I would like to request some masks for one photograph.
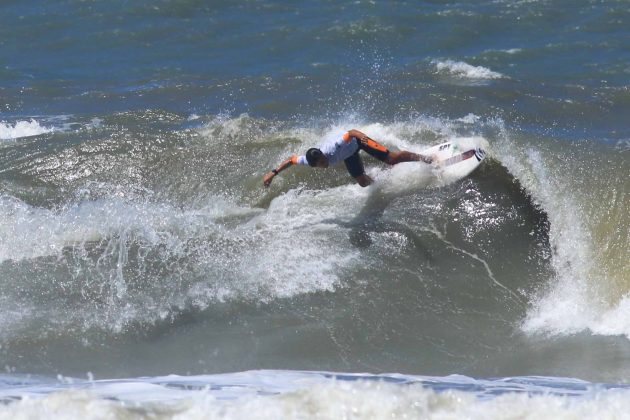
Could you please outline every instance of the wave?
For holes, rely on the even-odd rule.
[[[40,124],[39,122],[34,119],[17,121],[14,123],[0,122],[0,140],[12,140],[25,137],[35,136],[52,132],[54,129]]]
[[[395,417],[438,419],[444,418],[505,419],[517,417],[546,419],[599,418],[617,418],[630,410],[629,392],[626,387],[606,386],[566,378],[522,377],[482,380],[456,375],[445,377],[426,377],[399,375],[377,375],[287,371],[253,371],[249,372],[184,377],[176,376],[99,381],[85,381],[66,379],[66,383],[38,383],[32,380],[20,386],[19,397],[12,388],[1,389],[0,394],[7,403],[0,408],[0,418],[28,417],[67,418],[218,418],[244,418],[271,419],[287,417],[308,418],[356,418],[385,419]],[[13,377],[13,383],[21,381]]]
[[[523,143],[503,129],[499,141],[492,144],[501,161],[531,195],[536,203],[548,213],[550,224],[550,239],[553,249],[552,262],[555,275],[538,295],[532,298],[532,307],[522,325],[524,332],[557,335],[568,335],[587,330],[599,335],[630,335],[630,279],[629,252],[630,236],[628,229],[630,221],[627,211],[630,192],[624,178],[627,173],[626,162],[613,149],[593,144],[578,144],[568,147],[552,142]]]
[[[435,67],[437,73],[464,79],[479,80],[488,80],[505,78],[506,76],[482,66],[474,66],[465,62],[449,60],[441,61],[435,60],[431,62]]]
[[[330,178],[321,178],[319,173],[298,168],[277,180],[269,191],[261,188],[259,174],[244,182],[244,173],[233,173],[234,179],[223,180],[233,167],[269,168],[283,158],[354,123],[348,121],[321,128],[296,127],[241,116],[237,118],[219,117],[187,133],[187,148],[180,152],[180,135],[175,136],[172,150],[165,138],[160,154],[169,157],[150,167],[156,178],[143,178],[157,190],[140,189],[131,177],[128,184],[97,182],[73,176],[74,184],[67,184],[69,174],[89,173],[97,162],[111,162],[121,158],[92,140],[89,159],[72,159],[73,165],[59,164],[80,153],[61,150],[48,157],[32,160],[23,168],[25,175],[40,172],[39,164],[51,169],[47,179],[60,181],[62,187],[75,189],[64,202],[51,208],[27,202],[28,190],[15,196],[5,194],[0,197],[0,269],[4,278],[3,299],[17,315],[3,318],[4,337],[17,337],[35,325],[40,325],[30,333],[38,335],[41,328],[84,331],[96,328],[119,334],[139,323],[151,324],[176,317],[183,311],[203,310],[220,301],[268,302],[302,294],[334,290],[347,284],[348,271],[361,262],[361,248],[348,247],[348,236],[354,237],[361,212],[381,212],[386,200],[419,192],[426,186],[422,182],[408,183],[410,167],[389,171],[371,163],[367,168],[378,181],[373,188],[363,189],[349,181],[344,171],[331,171]],[[449,129],[436,120],[428,119],[413,123],[356,125],[392,146],[417,150],[426,146],[408,139],[423,133],[448,135]],[[126,163],[141,168],[155,153],[151,147],[140,146],[141,138],[131,147],[147,152]],[[200,196],[195,183],[181,181],[214,179],[216,184]],[[43,303],[37,294],[48,282],[57,285]],[[119,180],[125,166],[114,166],[110,182]],[[208,165],[207,155],[223,154],[217,165]],[[259,155],[261,147],[271,150],[261,159]],[[101,180],[107,179],[107,172],[98,174]],[[106,126],[102,135],[110,136]],[[49,319],[42,328],[41,319]],[[39,305],[40,311],[28,310]],[[229,150],[239,150],[230,157]],[[20,280],[28,272],[27,281]]]
[[[0,203],[3,210],[0,227],[0,255],[5,288],[2,299],[21,317],[6,316],[2,318],[5,338],[22,334],[45,317],[49,328],[59,330],[71,327],[86,330],[95,328],[121,333],[137,323],[153,323],[175,316],[183,310],[203,309],[214,303],[229,300],[252,300],[261,302],[319,290],[331,290],[338,282],[340,270],[354,259],[355,251],[345,249],[333,239],[342,232],[323,220],[333,217],[333,207],[320,204],[337,200],[349,190],[343,187],[337,190],[318,192],[294,190],[276,199],[263,214],[260,209],[235,206],[219,197],[212,197],[204,207],[181,209],[165,204],[131,201],[113,197],[81,202],[55,210],[33,207],[13,197],[3,197]],[[49,282],[55,285],[43,303],[36,295]],[[31,273],[27,282],[19,279],[24,269]],[[39,309],[36,313],[26,310],[38,301]]]
[[[50,133],[56,133],[85,132],[100,128],[103,121],[97,117],[78,117],[71,115],[50,115],[48,116],[41,116],[36,119],[20,120],[12,122],[0,121],[0,140],[13,140],[37,136]]]
[[[491,289],[495,300],[524,300],[530,306],[518,321],[525,333],[570,334],[587,329],[599,334],[627,334],[626,319],[627,238],[626,191],[621,188],[623,161],[617,160],[615,188],[603,184],[612,178],[605,164],[589,178],[581,178],[580,165],[592,166],[579,144],[571,155],[528,139],[515,140],[501,122],[470,115],[454,120],[421,117],[385,124],[367,123],[351,118],[310,126],[238,116],[198,117],[197,127],[180,130],[156,143],[153,137],[131,132],[133,160],[127,161],[125,148],[111,150],[109,125],[101,127],[107,148],[91,140],[89,159],[74,160],[72,165],[48,165],[46,159],[33,161],[24,170],[27,175],[38,172],[37,161],[52,169],[49,178],[74,191],[51,209],[28,201],[28,191],[0,198],[0,267],[4,280],[2,299],[11,308],[2,320],[5,338],[41,333],[41,328],[57,330],[124,332],[140,324],[156,324],[190,311],[204,311],[221,302],[267,303],[311,293],[336,292],[362,282],[362,267],[383,268],[382,254],[393,261],[410,258],[419,250],[426,254],[455,253],[467,262]],[[323,172],[296,167],[278,177],[269,190],[261,188],[261,174],[284,158],[318,143],[322,139],[354,126],[391,147],[417,151],[451,137],[481,133],[489,141],[491,158],[474,178],[445,188],[426,190],[432,175],[430,167],[403,165],[390,169],[366,158],[367,170],[378,182],[367,190],[353,184],[343,169]],[[80,179],[68,185],[68,173],[83,174],[97,162],[120,159],[121,164],[111,167],[111,185]],[[126,166],[145,169],[140,184],[116,184]],[[514,277],[499,260],[511,248],[510,266],[523,268],[524,272]],[[47,283],[58,285],[43,303],[38,295]],[[594,186],[599,193],[586,194],[580,183]],[[549,215],[549,233],[543,220],[539,213]],[[506,245],[502,237],[523,238]],[[469,302],[454,302],[456,312]],[[70,155],[61,149],[59,161]],[[596,203],[612,203],[598,210]],[[547,273],[549,263],[556,274]],[[528,195],[539,208],[532,208]],[[431,285],[445,281],[434,278]],[[440,265],[432,275],[446,268]]]

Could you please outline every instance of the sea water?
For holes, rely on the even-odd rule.
[[[321,417],[536,418],[622,418],[629,416],[630,340],[630,7],[626,1],[299,1],[25,1],[3,1],[0,15],[0,364],[7,372],[0,379],[0,417],[121,418]],[[375,184],[361,189],[341,166],[324,170],[289,168],[264,189],[261,177],[284,160],[354,127],[392,149],[417,151],[456,137],[482,136],[489,144],[488,157],[470,177],[445,186],[435,182],[435,167],[413,163],[389,168],[365,154],[363,161]]]

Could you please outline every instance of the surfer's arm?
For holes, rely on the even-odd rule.
[[[285,160],[276,168],[267,173],[263,177],[263,183],[265,187],[268,187],[271,183],[273,179],[277,174],[291,166],[297,163],[297,156],[292,156]]]

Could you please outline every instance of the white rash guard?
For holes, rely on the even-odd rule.
[[[347,132],[342,136],[331,140],[320,145],[319,148],[328,159],[329,165],[335,165],[343,161],[354,154],[359,148],[359,146],[356,138],[351,136]],[[305,155],[299,156],[295,155],[291,157],[291,163],[295,165],[309,165]]]

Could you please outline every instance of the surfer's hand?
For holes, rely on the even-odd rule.
[[[263,176],[263,183],[265,187],[269,187],[275,175],[273,172],[269,172]]]
[[[419,155],[421,156],[421,160],[425,163],[429,164],[433,163],[434,160],[433,157],[423,155]]]

